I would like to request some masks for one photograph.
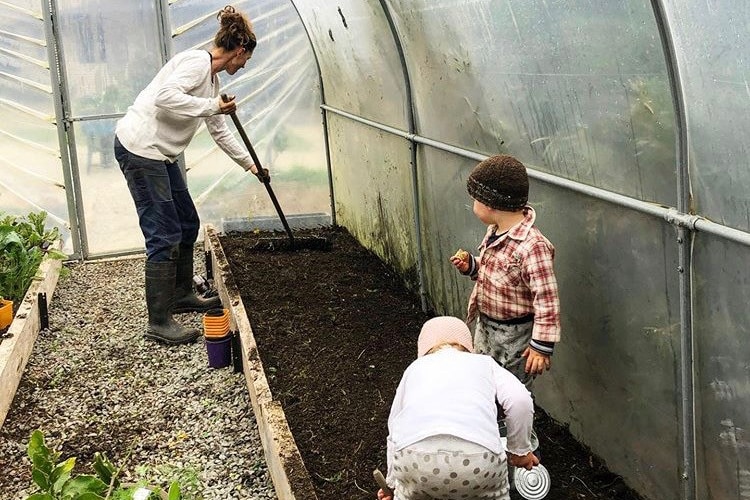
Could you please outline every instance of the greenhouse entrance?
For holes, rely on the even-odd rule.
[[[3,76],[4,117],[0,139],[4,162],[12,169],[13,175],[0,181],[8,194],[0,198],[0,211],[44,210],[64,234],[65,251],[72,258],[97,258],[142,252],[143,242],[132,200],[113,154],[114,127],[136,96],[175,51],[210,45],[216,19],[212,6],[181,5],[170,9],[161,1],[140,0],[121,5],[97,3],[97,9],[76,0],[62,0],[26,6],[5,5],[0,30],[7,34],[13,63]],[[306,35],[292,6],[278,9],[273,18],[256,20],[256,26],[268,36],[263,48],[252,61],[262,75],[244,75],[224,83],[224,88],[240,97],[238,114],[248,128],[262,162],[275,169],[275,188],[286,212],[330,214],[329,185],[320,119],[320,88],[317,70]],[[181,159],[191,191],[203,221],[219,224],[274,214],[274,209],[261,187],[220,151],[203,126]],[[271,57],[273,47],[298,48],[290,61],[278,62]],[[293,73],[284,73],[282,69],[294,66]]]
[[[77,220],[80,253],[84,257],[121,252],[128,248],[139,249],[142,241],[131,199],[113,154],[113,132],[117,116],[125,110],[134,94],[161,67],[167,56],[159,3],[139,1],[108,7],[106,13],[93,13],[88,5],[72,0],[64,0],[56,5],[58,15],[51,19],[54,43],[58,44],[55,54],[63,56],[55,61],[59,66],[62,99],[56,113],[61,116],[69,155],[63,155],[63,163],[69,162],[68,192],[74,193],[77,201],[71,217]],[[75,232],[72,236],[75,245]]]

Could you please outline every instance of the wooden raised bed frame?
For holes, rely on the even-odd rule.
[[[248,317],[215,228],[209,224],[205,228],[204,246],[211,259],[210,265],[213,273],[214,285],[218,291],[223,304],[230,311],[230,328],[239,333],[240,339],[244,373],[264,450],[264,454],[277,496],[281,500],[313,500],[317,499],[312,482],[293,437],[280,403],[272,397]]]
[[[48,305],[51,300],[58,281],[60,271],[62,264],[61,260],[45,256],[22,301],[7,332],[10,337],[3,340],[0,344],[0,427],[2,426],[9,410],[41,327],[41,319],[39,309],[39,293],[46,294]],[[54,248],[60,248],[58,243]]]

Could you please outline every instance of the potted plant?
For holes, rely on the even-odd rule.
[[[177,482],[172,483],[167,494],[157,487],[147,487],[139,484],[123,483],[118,479],[123,467],[116,468],[103,453],[95,452],[93,466],[95,475],[80,474],[72,475],[76,460],[75,456],[59,462],[59,454],[50,449],[45,445],[43,433],[36,429],[31,436],[28,447],[28,455],[32,463],[32,480],[39,491],[29,496],[26,500],[102,500],[106,499],[119,500],[181,500],[181,492]]]
[[[61,259],[66,256],[51,246],[60,236],[58,228],[46,229],[46,222],[47,213],[43,211],[37,213],[33,212],[24,217],[0,214],[0,330],[6,328],[13,321],[13,304],[20,304],[45,255]]]

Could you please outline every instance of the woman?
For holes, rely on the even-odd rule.
[[[218,73],[225,71],[231,76],[244,67],[256,47],[256,38],[251,24],[243,14],[228,5],[217,14],[220,25],[211,50],[188,50],[175,55],[158,73],[117,123],[114,152],[134,200],[145,241],[147,258],[145,272],[148,325],[144,336],[168,344],[190,343],[200,336],[199,330],[184,327],[173,319],[172,313],[194,311],[202,312],[221,305],[218,297],[205,299],[196,295],[192,288],[194,244],[199,231],[200,221],[177,160],[190,142],[199,126],[204,122],[212,137],[222,150],[246,170],[260,175],[248,152],[241,147],[227,127],[224,116],[237,110],[233,97],[225,103],[221,98]],[[268,171],[261,174],[267,179]]]

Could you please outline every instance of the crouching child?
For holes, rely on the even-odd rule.
[[[380,489],[377,494],[379,500],[484,499],[509,500],[508,464],[529,469],[540,462],[532,452],[531,432],[533,421],[533,403],[530,393],[514,375],[497,364],[490,356],[474,353],[470,330],[460,318],[445,316],[429,319],[423,326],[418,339],[418,357],[404,372],[393,401],[388,423],[386,482],[393,491],[393,498]],[[507,433],[507,449],[503,446],[497,422],[497,403],[504,410]]]

